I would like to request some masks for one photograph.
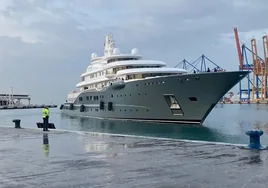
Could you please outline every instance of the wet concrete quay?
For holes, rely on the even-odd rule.
[[[258,151],[240,149],[239,146],[229,146],[206,143],[183,142],[179,141],[104,135],[81,132],[72,132],[52,130],[48,133],[44,133],[40,130],[32,129],[23,129],[5,128],[1,127],[0,132],[0,187],[11,188],[49,187],[66,188],[106,187],[117,188],[148,187],[161,188],[177,188],[181,187],[186,188],[203,188],[248,187],[253,188],[267,187],[268,181],[268,170],[267,166],[268,150]]]

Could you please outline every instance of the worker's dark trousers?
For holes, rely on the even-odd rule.
[[[44,118],[43,119],[43,131],[47,131],[48,129],[48,117]]]

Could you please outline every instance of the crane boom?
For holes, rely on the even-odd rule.
[[[240,69],[243,70],[243,57],[241,51],[239,39],[238,34],[237,28],[234,28],[235,41],[236,41],[237,50],[239,61]]]

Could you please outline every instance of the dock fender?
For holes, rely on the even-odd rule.
[[[84,112],[85,108],[86,107],[82,104],[80,107],[80,112]]]
[[[64,105],[62,104],[61,103],[60,110],[62,110]]]
[[[70,104],[70,110],[73,110],[74,109],[74,105],[72,104]]]
[[[99,107],[102,111],[104,108],[104,102],[102,101],[100,101]]]
[[[113,108],[113,103],[112,102],[108,102],[108,109],[110,112]]]

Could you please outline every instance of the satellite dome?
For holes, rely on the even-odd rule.
[[[96,53],[92,53],[91,56],[91,58],[96,58],[97,56],[97,54]]]
[[[140,51],[136,48],[133,48],[131,52],[132,55],[137,55],[139,52]]]
[[[120,49],[118,48],[114,48],[113,50],[113,54],[118,55],[116,54],[120,54]]]

